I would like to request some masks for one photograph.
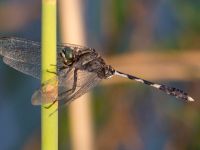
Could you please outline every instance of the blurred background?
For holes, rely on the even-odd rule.
[[[138,83],[115,77],[112,79],[104,81],[98,86],[92,90],[85,100],[77,100],[87,105],[86,116],[77,115],[73,116],[73,111],[69,112],[72,106],[68,106],[61,110],[59,116],[59,150],[72,149],[80,149],[73,145],[81,145],[75,137],[83,131],[89,131],[83,134],[89,146],[82,147],[82,150],[153,150],[196,150],[200,149],[200,109],[199,111],[200,85],[200,1],[192,0],[188,1],[184,0],[154,0],[150,1],[146,0],[135,1],[127,0],[75,0],[70,2],[69,0],[58,0],[58,41],[63,42],[68,42],[95,48],[100,54],[104,56],[106,61],[118,70],[156,82],[165,84],[182,89],[190,94],[196,101],[191,103],[182,101],[154,89]],[[30,101],[31,96],[35,89],[39,87],[40,81],[16,71],[0,61],[0,150],[33,150],[40,149],[40,107],[32,106]],[[0,0],[0,33],[5,36],[15,36],[25,38],[36,41],[40,41],[41,31],[41,1],[37,0]],[[73,120],[77,120],[75,125],[80,127],[75,129],[78,134],[72,135]],[[86,126],[79,120],[87,120]],[[80,109],[75,106],[75,110]]]

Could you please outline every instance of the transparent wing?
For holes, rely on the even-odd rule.
[[[32,97],[32,103],[33,105],[50,104],[56,100],[58,100],[60,105],[71,102],[72,100],[76,99],[81,96],[88,92],[88,91],[99,83],[101,79],[97,77],[98,76],[94,73],[89,72],[80,70],[78,70],[77,75],[77,82],[75,87],[76,87],[74,91],[71,91],[72,88],[74,83],[74,69],[73,69],[66,75],[60,76],[57,78],[52,79],[46,82],[41,88],[36,91],[35,92]],[[57,97],[56,88],[56,83],[58,83],[58,88],[59,90],[58,95]]]
[[[41,60],[40,54],[41,56],[41,50],[40,52],[41,47],[39,42],[35,42],[30,40],[22,39],[24,38],[8,37],[1,37],[0,40],[0,55],[17,61],[24,62],[31,64],[40,64]],[[89,48],[73,44],[66,43],[62,43],[57,45],[57,54],[65,48],[67,48],[73,50],[80,51]]]
[[[13,59],[10,59],[6,57],[3,58],[4,63],[13,68],[23,73],[34,77],[35,78],[40,79],[41,70],[41,66],[39,64],[37,65],[26,63],[17,61],[13,61]]]
[[[88,47],[82,46],[75,44],[65,43],[61,43],[57,45],[57,51],[59,52],[63,50],[64,48],[68,48],[75,51],[82,51],[86,49],[88,50]]]
[[[66,92],[65,88],[63,88],[63,91],[65,92],[59,92],[59,93],[58,97],[59,95],[58,101],[59,99],[59,105],[69,104],[69,103],[83,95],[89,91],[98,84],[101,80],[102,79],[98,78],[97,74],[95,73],[84,71],[79,71],[78,74],[78,80],[76,90],[73,92]],[[68,83],[67,81],[66,83]]]
[[[13,59],[13,61],[17,61],[32,64],[40,64],[41,60],[40,55],[41,52],[40,51],[41,48],[39,43],[38,42],[34,42],[32,41],[19,38],[11,37],[3,37],[1,38],[0,39],[0,55],[1,55],[10,59]]]
[[[4,58],[4,62],[8,65],[21,72],[32,76],[39,79],[40,78],[41,66],[40,67],[41,61],[41,50],[40,52],[41,47],[39,42],[36,42],[28,40],[22,38],[10,37],[1,37],[0,40],[0,56],[1,54]],[[81,46],[73,44],[64,43],[62,44],[57,45],[57,54],[65,48],[68,48],[72,50],[80,51],[85,49],[89,50],[87,49],[89,48]],[[60,66],[63,64],[62,59],[61,60],[58,54],[57,57],[57,65]]]

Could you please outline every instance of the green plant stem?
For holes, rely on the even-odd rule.
[[[55,74],[47,72],[47,70],[52,70],[50,71],[56,72],[56,67],[52,65],[56,65],[56,0],[42,0],[42,41],[41,45],[42,47],[41,74],[42,83],[56,76],[55,75]],[[53,115],[49,116],[52,112],[56,110],[58,106],[57,103],[48,109],[47,109],[42,106],[41,111],[41,141],[41,149],[44,150],[57,150],[58,148],[58,112],[56,111]]]

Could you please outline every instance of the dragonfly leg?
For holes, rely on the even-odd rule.
[[[59,71],[67,68],[69,66],[64,65],[60,67],[58,67],[58,69]],[[52,64],[49,65],[52,66],[56,67],[58,65]]]
[[[51,71],[47,69],[46,71],[49,73],[53,73],[53,74],[57,75],[57,73],[53,71]]]
[[[74,72],[74,80],[72,88],[68,90],[61,93],[59,93],[58,97],[59,97],[69,92],[73,92],[72,93],[76,90],[77,82],[77,71],[79,70],[75,69]],[[54,100],[49,106],[43,107],[47,109],[48,109],[55,104],[58,100],[57,98],[56,100]]]
[[[63,70],[67,68],[67,66],[61,66],[63,67],[59,67],[58,70],[59,71]],[[51,71],[47,69],[48,74],[49,73],[52,73],[56,75],[58,75],[57,72],[53,71]]]
[[[44,106],[44,108],[48,109],[55,104],[58,100],[57,99],[55,100],[48,106]]]
[[[62,66],[58,68],[58,72],[59,71],[63,70],[69,67],[66,66]]]
[[[59,96],[61,96],[69,92],[73,92],[72,93],[76,90],[77,84],[77,71],[79,70],[75,69],[74,72],[74,81],[71,89],[70,89],[59,94]]]
[[[49,73],[52,73],[56,75],[58,74],[54,71],[50,71],[49,69],[45,70]],[[54,64],[50,64],[50,66],[56,67],[56,65]]]

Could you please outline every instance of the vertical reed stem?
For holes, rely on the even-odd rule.
[[[41,45],[42,49],[41,56],[41,66],[41,77],[42,81],[41,82],[43,83],[48,80],[55,76],[55,74],[47,72],[47,70],[52,70],[50,71],[56,72],[56,67],[52,66],[57,64],[56,63],[56,0],[42,0],[42,41]],[[41,149],[44,150],[57,150],[58,148],[58,112],[55,112],[53,115],[49,116],[58,106],[57,102],[50,108],[49,109],[41,108],[41,141]]]

